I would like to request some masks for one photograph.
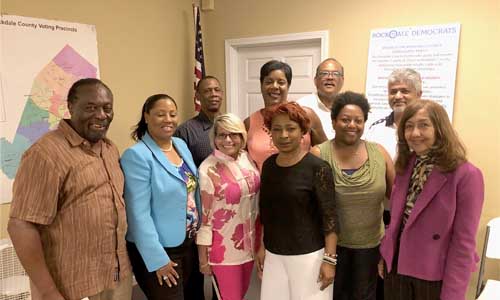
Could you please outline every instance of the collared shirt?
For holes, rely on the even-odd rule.
[[[394,115],[393,111],[391,114],[372,123],[368,129],[366,133],[366,140],[370,141],[375,142],[383,146],[388,152],[393,160],[394,161],[396,160],[397,152],[397,129],[394,123]]]
[[[59,123],[59,128],[44,135],[24,153],[13,185],[13,196],[10,217],[38,224],[46,263],[58,289],[66,299],[80,299],[117,286],[120,279],[130,275],[131,270],[125,244],[125,234],[127,227],[123,195],[124,178],[119,163],[119,154],[116,146],[106,139],[100,141],[93,146],[73,129],[65,119]]]
[[[319,118],[321,122],[324,131],[326,135],[329,140],[335,138],[335,132],[333,128],[331,117],[331,109],[326,106],[318,97],[317,93],[314,93],[303,97],[298,100],[297,99],[297,103],[303,106],[311,108],[315,112]]]
[[[175,132],[174,136],[181,138],[185,141],[193,157],[196,166],[199,167],[202,162],[206,158],[211,154],[213,150],[210,144],[209,134],[208,134],[213,125],[213,123],[204,112],[200,111],[198,115],[188,120],[179,126]]]

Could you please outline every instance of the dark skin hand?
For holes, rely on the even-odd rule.
[[[335,266],[323,262],[321,265],[320,269],[320,273],[318,277],[318,282],[321,282],[320,290],[324,290],[326,288],[331,284],[332,284],[335,276]]]
[[[10,218],[8,225],[8,232],[20,261],[23,267],[28,274],[42,300],[64,300],[64,298],[59,291],[49,271],[45,260],[42,243],[38,227],[39,225],[26,221],[14,218]]]
[[[318,282],[321,282],[320,290],[323,290],[333,283],[335,275],[336,266],[323,262],[320,268],[320,272],[318,278]],[[331,232],[325,236],[325,253],[334,254],[336,253],[337,240],[338,240],[337,234],[335,232]]]
[[[158,283],[162,286],[164,281],[166,283],[168,287],[172,287],[172,285],[178,286],[177,285],[177,280],[180,278],[175,268],[179,265],[171,260],[167,265],[164,266],[157,270],[156,269],[156,274],[158,281]]]

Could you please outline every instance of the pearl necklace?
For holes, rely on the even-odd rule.
[[[161,148],[161,147],[159,148],[163,151],[161,152],[168,152],[172,151],[173,147],[173,143],[171,142],[169,147],[165,149],[166,148]]]

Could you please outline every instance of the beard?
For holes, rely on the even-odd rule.
[[[398,114],[402,114],[404,111],[406,107],[407,106],[397,106],[393,108],[394,113]]]

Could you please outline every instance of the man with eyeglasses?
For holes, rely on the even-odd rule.
[[[334,139],[335,133],[332,125],[331,114],[331,109],[334,99],[342,88],[344,81],[344,70],[342,65],[334,58],[327,58],[318,65],[315,76],[314,81],[317,91],[316,93],[300,98],[297,102],[302,106],[309,107],[317,114],[321,121],[325,133],[328,139]]]

